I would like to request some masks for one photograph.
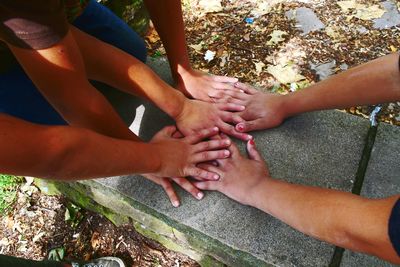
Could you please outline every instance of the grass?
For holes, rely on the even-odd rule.
[[[6,214],[12,206],[14,203],[16,199],[18,186],[23,183],[23,179],[24,178],[10,175],[4,175],[0,174],[0,216],[2,216]]]

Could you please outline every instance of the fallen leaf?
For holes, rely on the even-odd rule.
[[[223,10],[221,3],[221,0],[200,0],[198,4],[205,14],[206,13],[219,12]]]
[[[395,46],[391,45],[390,44],[390,48],[392,52],[397,52],[398,50]]]
[[[220,67],[224,67],[227,62],[229,59],[229,55],[227,51],[223,51],[221,58],[220,56],[221,61],[220,63]]]
[[[262,71],[262,70],[265,65],[262,61],[258,62],[253,62],[255,66],[256,70],[256,74],[259,75]]]
[[[216,52],[209,50],[207,50],[204,56],[204,59],[209,62],[213,60],[216,53]]]
[[[267,43],[267,45],[274,45],[279,43],[280,42],[284,41],[284,38],[281,37],[288,34],[288,33],[284,31],[279,30],[275,30],[268,36],[271,36],[271,38]]]
[[[356,1],[352,0],[348,0],[350,1],[338,1],[337,4],[339,5],[343,12],[348,13],[350,9],[354,9],[359,5]]]
[[[275,65],[269,65],[267,69],[267,72],[274,76],[279,82],[285,84],[299,81],[305,79],[305,77],[298,73],[298,72],[294,67],[294,65],[279,65],[273,66]]]
[[[356,12],[355,17],[364,20],[370,20],[380,18],[385,12],[385,10],[379,7],[381,6],[378,5],[373,5],[369,7],[362,7],[357,9]]]
[[[100,234],[98,232],[94,232],[91,238],[91,245],[93,249],[97,249],[100,245],[100,238],[99,240]]]
[[[338,1],[337,4],[339,5],[343,12],[348,13],[349,13],[353,10],[355,11],[354,15],[347,17],[347,20],[351,19],[353,16],[360,19],[365,20],[370,20],[380,18],[385,12],[384,8],[383,10],[379,5],[374,5],[368,6],[364,4],[358,3],[353,0],[349,0],[351,1]]]
[[[32,240],[33,243],[37,242],[37,240],[38,242],[40,238],[46,234],[44,232],[40,232],[34,236]]]
[[[196,52],[200,52],[202,50],[203,46],[203,42],[198,43],[200,44],[194,45],[189,45],[189,47],[190,47],[196,51]]]
[[[337,30],[337,28],[332,26],[327,26],[325,29],[326,34],[330,37],[335,41],[337,41],[340,37],[341,36]]]

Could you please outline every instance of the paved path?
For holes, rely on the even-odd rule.
[[[182,190],[178,189],[183,204],[178,208],[172,208],[162,188],[139,176],[124,176],[67,184],[56,184],[57,188],[77,201],[104,213],[114,220],[130,217],[139,231],[159,241],[168,247],[186,253],[206,266],[216,266],[219,261],[231,266],[327,266],[332,262],[339,263],[343,266],[391,266],[377,258],[347,251],[342,254],[337,252],[334,257],[335,247],[304,235],[272,217],[253,208],[239,204],[216,192],[209,192],[202,201],[197,201]],[[371,129],[367,120],[337,111],[326,111],[305,114],[289,119],[280,127],[270,130],[254,133],[258,147],[269,164],[272,176],[291,182],[337,189],[350,192],[355,185],[363,185],[359,189],[362,195],[370,197],[382,197],[400,192],[400,154],[400,128],[395,126],[380,124],[374,140],[375,131]],[[129,102],[128,108],[119,108],[127,122],[131,122],[135,115],[130,112],[136,108],[136,117],[130,128],[139,133],[144,139],[148,139],[158,130],[172,121],[149,103]],[[171,82],[166,61],[151,61],[150,65],[157,70],[164,79]],[[365,160],[371,151],[371,159],[367,165]],[[125,97],[117,96],[117,101],[125,101]],[[367,137],[376,143],[366,142]],[[97,203],[107,208],[97,208]],[[364,183],[359,181],[365,177]]]

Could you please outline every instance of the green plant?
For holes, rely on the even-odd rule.
[[[10,175],[4,175],[0,174],[0,216],[2,216],[6,214],[14,203],[16,199],[18,187],[23,183],[23,179],[24,178]]]

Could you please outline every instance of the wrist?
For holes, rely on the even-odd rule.
[[[261,182],[250,191],[249,194],[251,196],[249,200],[249,205],[258,209],[265,211],[267,205],[267,201],[266,201],[270,193],[268,193],[272,190],[273,182],[274,184],[274,179],[269,177],[267,178],[263,178]]]
[[[148,160],[150,163],[150,169],[145,173],[158,173],[161,171],[162,167],[162,159],[159,147],[156,143],[147,143],[146,145],[148,149],[146,150],[148,153]]]
[[[166,107],[162,110],[175,120],[179,117],[182,113],[185,107],[186,103],[188,99],[184,96],[182,92],[179,91],[172,88],[168,88],[171,94],[167,97],[168,101],[164,101]]]
[[[289,93],[291,94],[281,95],[280,96],[281,107],[280,109],[282,113],[283,119],[293,116],[299,113],[300,113],[300,108],[301,104],[299,101],[296,93]]]

